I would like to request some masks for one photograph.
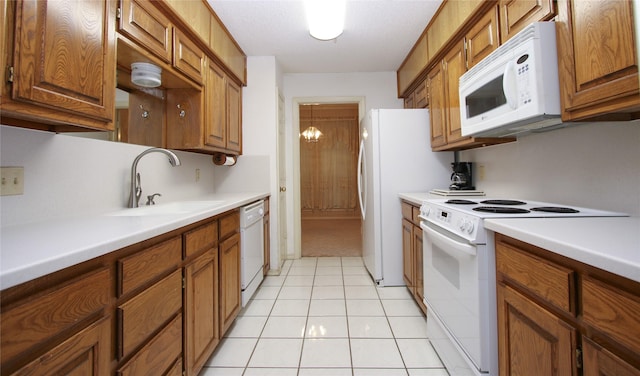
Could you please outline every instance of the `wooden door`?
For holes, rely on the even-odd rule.
[[[12,90],[12,99],[108,122],[113,119],[115,99],[115,46],[114,3],[110,1],[90,1],[61,0],[57,1],[20,1],[16,3],[16,29],[14,52],[14,80]],[[113,124],[111,123],[103,128],[112,130]]]
[[[577,375],[576,365],[574,361],[574,356],[576,348],[576,329],[570,326],[559,318],[511,288],[500,283],[497,290],[498,317],[499,369],[501,376],[516,375],[553,375],[564,376]]]
[[[205,131],[204,138],[204,143],[209,146],[221,148],[226,147],[227,132],[226,123],[226,80],[224,72],[213,61],[209,61],[207,72],[207,80],[205,88],[205,122],[204,127]]]
[[[427,309],[423,299],[424,299],[424,277],[423,254],[423,232],[421,227],[413,225],[413,243],[412,241],[414,260],[414,266],[415,298],[419,306],[425,315]]]
[[[402,248],[403,254],[403,279],[411,293],[411,294],[415,294],[414,268],[413,251],[414,251],[413,242],[413,224],[404,218],[402,221],[402,236],[403,244]]]
[[[583,337],[583,364],[584,376],[640,376],[640,369],[634,367],[599,345],[587,337]]]
[[[218,313],[218,248],[212,248],[187,266],[185,270],[185,302],[184,309],[186,337],[185,355],[188,375],[197,375],[217,345],[220,341]]]
[[[226,97],[226,124],[227,128],[226,137],[226,149],[231,152],[235,152],[241,154],[242,150],[242,91],[241,87],[227,78]]]
[[[171,23],[168,19],[151,1],[145,0],[121,0],[121,15],[119,19],[118,31],[143,46],[165,62],[170,64],[172,55],[172,27]]]
[[[479,20],[465,36],[466,50],[466,58],[467,70],[475,65],[496,49],[500,43],[498,31],[498,11],[497,7],[493,7]]]
[[[464,45],[463,39],[445,56],[444,61],[446,74],[444,78],[446,118],[446,137],[448,145],[449,144],[469,137],[462,137],[461,132],[461,122],[459,92],[459,77],[466,72],[466,67]]]
[[[240,241],[240,234],[236,233],[219,244],[219,271],[220,275],[219,298],[219,304],[220,336],[222,337],[232,323],[241,308],[241,277],[240,272],[241,264]]]
[[[500,23],[502,43],[504,43],[514,35],[532,22],[547,20],[551,19],[555,13],[553,0],[500,0]]]
[[[445,130],[446,126],[446,109],[444,82],[444,70],[442,64],[438,64],[428,73],[428,86],[429,106],[431,134],[431,147],[434,148],[446,145],[447,142]]]

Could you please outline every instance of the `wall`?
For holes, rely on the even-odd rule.
[[[129,196],[130,170],[134,158],[149,147],[75,137],[65,135],[6,126],[0,126],[0,161],[3,166],[24,166],[24,194],[16,196],[2,196],[0,200],[2,226],[49,219],[118,210],[127,206]],[[182,162],[181,166],[171,167],[165,155],[157,153],[146,155],[138,164],[143,192],[141,203],[146,202],[146,196],[155,193],[162,193],[155,201],[160,203],[192,198],[212,193],[214,189],[214,167],[210,156],[176,151]],[[195,169],[200,169],[200,179],[196,182]]]
[[[460,161],[476,161],[476,187],[485,191],[486,195],[535,200],[624,212],[640,217],[640,121],[633,122],[581,124],[563,129],[520,137],[517,142],[460,152]],[[480,163],[485,166],[485,179],[480,181],[477,175],[477,167]]]

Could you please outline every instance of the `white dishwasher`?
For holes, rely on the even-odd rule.
[[[264,201],[261,200],[240,208],[241,257],[241,275],[242,297],[242,306],[244,307],[256,291],[263,279],[264,251],[264,228],[263,224],[264,208]]]

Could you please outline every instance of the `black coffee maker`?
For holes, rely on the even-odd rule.
[[[452,165],[453,172],[451,176],[451,183],[449,187],[450,190],[474,190],[475,186],[473,185],[472,166],[472,162],[453,162]]]

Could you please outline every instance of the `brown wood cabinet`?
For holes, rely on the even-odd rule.
[[[419,207],[415,206],[410,203],[403,201],[401,206],[403,218],[402,222],[403,244],[402,248],[403,252],[403,278],[408,289],[425,315],[427,309],[423,301],[424,295],[423,249],[423,233],[420,226],[419,211]]]
[[[533,22],[551,20],[555,15],[555,4],[553,0],[500,0],[500,19],[501,41],[505,42],[529,24]]]
[[[497,301],[498,325],[499,365],[500,375],[523,374],[551,375],[640,375],[640,319],[637,314],[640,309],[640,283],[627,279],[500,234],[496,234]]]
[[[429,103],[428,101],[427,86],[427,81],[425,77],[418,85],[410,94],[405,97],[405,101],[404,108],[427,108]]]
[[[239,211],[235,212],[220,219],[220,226],[219,235],[220,239],[219,248],[219,269],[220,281],[219,304],[220,336],[224,335],[241,309],[241,262],[239,224]]]
[[[498,21],[498,8],[494,7],[487,12],[481,19],[477,21],[467,33],[465,38],[466,58],[466,66],[467,70],[471,68],[496,49],[500,44]]]
[[[115,95],[115,16],[116,6],[114,1],[93,1],[81,2],[70,0],[56,1],[23,1],[7,2],[7,22],[3,26],[3,42],[7,47],[7,62],[2,55],[2,69],[10,73],[3,84],[1,97],[2,123],[58,131],[81,130],[85,128],[100,130],[113,130]],[[30,122],[35,121],[41,125]]]
[[[562,121],[593,119],[597,117],[615,120],[627,120],[635,118],[640,107],[640,100],[632,2],[628,0],[618,1],[585,1],[559,0],[556,27],[558,46],[559,70]]]
[[[118,32],[126,36],[145,48],[166,63],[171,63],[172,56],[173,26],[167,17],[156,7],[149,1],[141,0],[121,0],[120,7],[120,14],[118,26]]]

